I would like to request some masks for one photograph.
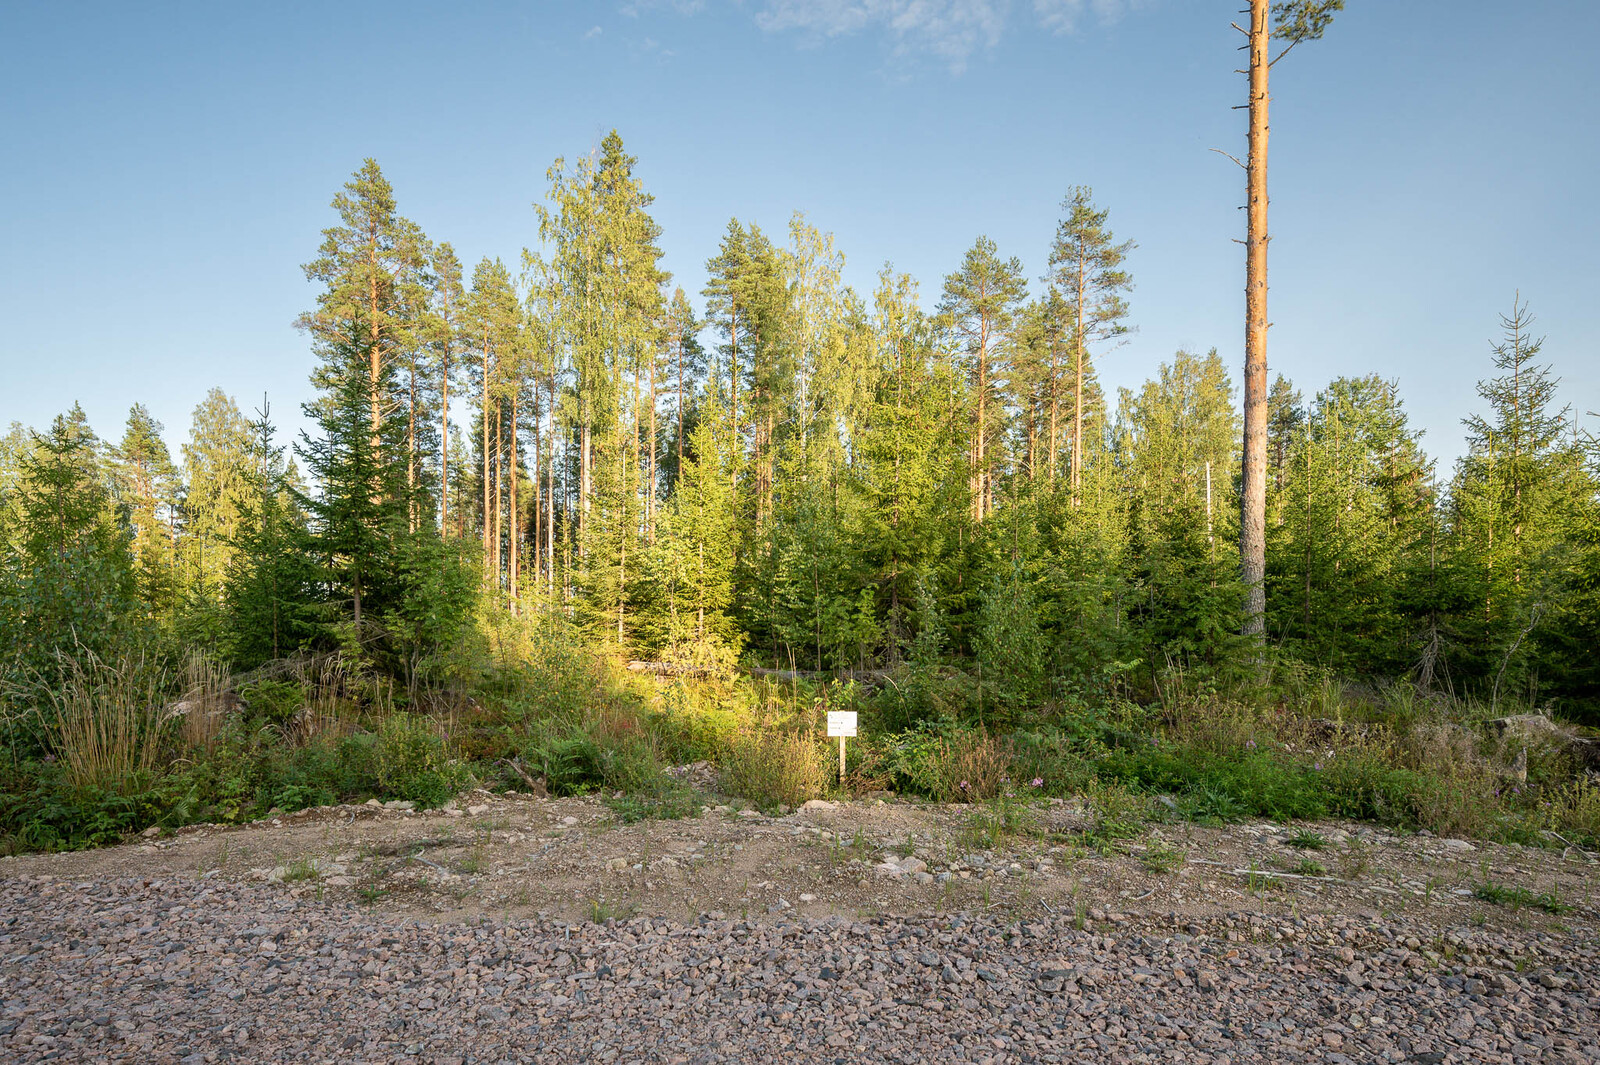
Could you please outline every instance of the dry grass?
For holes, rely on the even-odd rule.
[[[211,752],[222,734],[229,709],[228,695],[232,682],[226,668],[201,651],[191,651],[185,658],[182,670],[184,696],[173,709],[181,715],[181,732],[184,743],[192,750]]]
[[[137,774],[152,772],[157,763],[165,735],[174,717],[163,708],[170,678],[163,664],[143,656],[122,656],[108,663],[86,649],[76,657],[60,655],[60,685],[49,692],[54,712],[48,723],[48,736],[71,784],[81,788],[99,787],[117,791],[131,783]]]
[[[836,767],[830,756],[834,750],[805,732],[785,730],[745,729],[734,735],[730,742],[725,764],[732,792],[763,805],[785,804],[793,807],[826,793],[834,779]]]

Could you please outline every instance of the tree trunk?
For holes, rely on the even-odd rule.
[[[1249,38],[1249,148],[1247,168],[1248,201],[1245,364],[1240,547],[1240,570],[1246,593],[1243,635],[1261,638],[1265,630],[1264,570],[1265,483],[1267,400],[1267,290],[1268,210],[1267,177],[1269,95],[1268,90],[1271,0],[1251,0]]]
[[[658,445],[657,440],[657,410],[656,355],[652,349],[649,378],[649,428],[648,435],[650,447],[646,491],[645,539],[647,544],[652,543],[655,519]]]
[[[493,572],[495,576],[495,586],[497,591],[504,585],[502,542],[502,511],[504,495],[503,487],[504,469],[502,437],[502,416],[498,399],[494,405],[493,480],[492,512],[493,516],[492,545]]]
[[[1070,476],[1070,485],[1073,507],[1078,506],[1081,480],[1084,357],[1083,310],[1087,280],[1085,274],[1086,264],[1081,254],[1078,263],[1075,323],[1075,371],[1073,440]]]
[[[549,502],[546,514],[546,558],[548,589],[552,597],[554,591],[555,523],[555,469],[554,465],[556,442],[556,371],[552,365],[549,386],[549,405],[551,424],[548,464]]]
[[[974,520],[981,523],[985,515],[985,494],[986,482],[984,464],[985,457],[988,323],[984,318],[979,325],[979,347],[977,353],[977,414],[973,447],[973,461],[972,482],[974,494]]]
[[[489,375],[490,353],[490,341],[486,331],[483,341],[482,356],[482,395],[481,410],[482,442],[481,452],[483,465],[482,478],[482,524],[481,535],[486,578],[489,572],[491,515],[490,502],[490,379]]]
[[[381,377],[381,343],[378,291],[377,230],[375,221],[369,229],[369,269],[368,280],[369,312],[369,365],[371,438],[374,451],[379,450],[380,398],[378,388]]]
[[[446,333],[442,349],[441,371],[442,391],[441,458],[441,506],[440,527],[442,535],[449,536],[449,475],[448,454],[449,432],[449,398],[451,339],[449,288],[445,286],[444,320]]]
[[[1048,478],[1052,483],[1056,479],[1059,450],[1058,436],[1059,388],[1057,360],[1058,356],[1058,347],[1052,325],[1050,340],[1049,398],[1050,402],[1048,431],[1049,437]]]
[[[517,613],[517,599],[519,591],[519,543],[521,527],[517,493],[518,465],[517,433],[518,429],[518,393],[521,389],[519,384],[512,390],[510,410],[509,445],[509,581],[512,613]]]

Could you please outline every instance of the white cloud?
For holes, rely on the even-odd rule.
[[[889,36],[896,57],[925,51],[943,59],[954,72],[961,73],[972,54],[997,46],[1012,20],[1012,0],[766,0],[754,16],[757,25],[766,32],[798,32],[819,40],[878,30]],[[1107,24],[1143,0],[1032,0],[1033,23],[1050,32],[1063,33],[1075,30],[1087,15]]]
[[[1086,11],[1091,13],[1103,24],[1115,21],[1125,10],[1138,4],[1141,0],[1033,0],[1034,11],[1040,26],[1055,33],[1065,33],[1076,30]]]
[[[878,27],[888,32],[897,56],[925,50],[945,60],[958,73],[976,50],[991,48],[1001,40],[1012,0],[769,0],[756,17],[757,25],[769,33],[795,30],[825,38],[849,35]]]
[[[619,7],[619,13],[625,17],[634,18],[659,10],[664,9],[681,16],[691,16],[699,13],[705,9],[705,0],[630,0]]]
[[[593,26],[582,35],[582,39],[587,40],[600,36],[603,32],[602,28],[598,25]]]

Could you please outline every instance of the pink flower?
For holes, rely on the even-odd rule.
[[[1032,780],[1032,786],[1037,788],[1042,786],[1044,782],[1041,778],[1037,777]]]
[[[969,785],[968,781],[964,780],[959,783],[960,789],[964,791],[969,790]]]

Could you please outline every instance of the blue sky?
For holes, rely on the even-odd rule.
[[[1089,183],[1119,237],[1133,239],[1132,339],[1099,360],[1107,384],[1136,386],[1178,347],[1218,348],[1237,374],[1242,348],[1242,172],[1209,148],[1244,151],[1234,0],[642,0],[588,4],[58,4],[11,1],[0,14],[9,59],[0,69],[0,324],[0,421],[40,425],[78,400],[102,436],[118,437],[129,404],[143,401],[163,423],[175,452],[206,389],[218,384],[250,409],[268,392],[279,424],[298,430],[312,357],[290,322],[315,299],[300,270],[333,217],[328,202],[365,155],[381,162],[405,213],[470,264],[486,254],[512,261],[537,238],[533,209],[552,159],[584,153],[616,126],[657,202],[669,270],[693,294],[730,215],[780,235],[794,210],[835,235],[851,282],[867,293],[886,259],[920,279],[925,306],[975,237],[985,233],[1039,276],[1066,188]],[[1531,303],[1567,400],[1577,411],[1600,409],[1600,208],[1594,195],[1600,120],[1600,3],[1352,0],[1323,41],[1300,48],[1274,70],[1270,364],[1308,394],[1337,374],[1391,375],[1447,473],[1502,313],[1518,288]]]

